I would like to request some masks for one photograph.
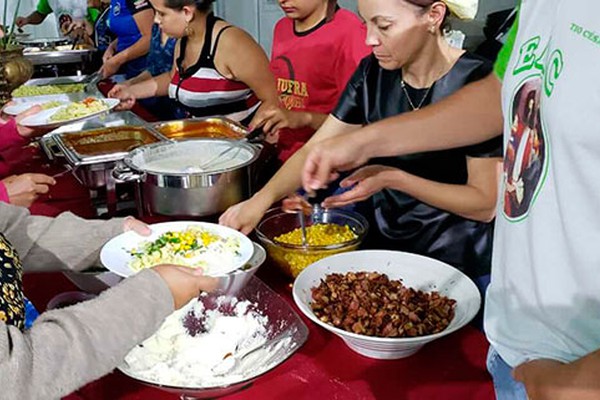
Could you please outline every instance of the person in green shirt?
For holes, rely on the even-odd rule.
[[[42,23],[50,13],[54,13],[57,19],[59,26],[59,32],[64,35],[70,34],[72,24],[76,21],[87,20],[93,25],[99,16],[100,12],[96,4],[99,0],[39,0],[35,11],[26,17],[18,17],[15,24],[20,28],[26,25],[38,25]]]

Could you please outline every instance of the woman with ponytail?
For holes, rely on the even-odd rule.
[[[238,28],[214,16],[212,12],[212,0],[150,0],[155,12],[155,21],[164,33],[179,40],[175,50],[174,63],[172,70],[147,81],[127,87],[117,86],[108,95],[121,99],[124,108],[132,107],[136,99],[140,99],[167,95],[179,103],[190,117],[224,116],[245,124],[249,123],[259,107],[277,104],[277,95],[273,76],[269,69],[268,60],[263,50],[250,35]]]

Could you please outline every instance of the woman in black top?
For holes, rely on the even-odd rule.
[[[489,274],[491,253],[492,221],[495,214],[498,176],[500,172],[501,141],[499,137],[492,141],[471,147],[375,160],[368,166],[357,171],[341,183],[343,187],[354,187],[343,194],[327,199],[323,206],[335,207],[372,198],[370,203],[374,222],[370,246],[395,249],[424,254],[452,264],[476,280]],[[373,55],[363,60],[347,87],[336,109],[321,128],[306,145],[289,160],[266,186],[249,200],[232,207],[221,218],[222,223],[249,232],[271,205],[300,187],[300,172],[309,150],[323,140],[355,130],[362,126],[388,117],[420,108],[444,98],[470,82],[483,78],[491,71],[491,65],[473,55],[448,46],[442,31],[448,10],[444,3],[427,0],[359,0],[359,9],[368,26],[367,42],[373,49]]]

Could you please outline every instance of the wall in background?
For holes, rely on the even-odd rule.
[[[484,40],[483,29],[485,25],[487,15],[494,12],[515,7],[518,1],[516,0],[480,0],[478,14],[475,20],[467,23],[458,21],[452,24],[453,28],[461,30],[467,35],[466,46],[468,48],[476,47],[480,42]]]
[[[275,24],[283,15],[276,0],[217,0],[216,7],[217,14],[234,24],[241,27],[257,38],[265,50],[270,53],[272,38],[272,31]],[[482,30],[487,15],[492,12],[514,7],[518,0],[481,0],[476,20],[468,23],[458,22],[453,23],[454,27],[461,30],[467,34],[467,46],[472,47],[478,44],[483,38]],[[26,26],[25,31],[33,34],[34,37],[52,37],[57,36],[56,22],[52,14],[39,26]],[[22,0],[19,15],[25,16],[35,10],[38,0]],[[0,17],[5,1],[8,5],[9,13],[12,19],[17,0],[0,0]],[[340,6],[356,11],[357,7],[357,0],[339,0]]]
[[[284,15],[279,8],[277,0],[217,0],[217,13],[230,22],[243,28],[259,40],[264,49],[270,54],[273,25]],[[462,30],[467,36],[466,46],[474,47],[484,39],[482,30],[485,23],[486,17],[489,13],[510,8],[516,6],[517,0],[480,0],[479,11],[475,20],[467,23],[461,22],[453,22],[453,28]],[[339,0],[339,5],[357,12],[357,0]]]

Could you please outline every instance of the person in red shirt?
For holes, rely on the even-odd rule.
[[[334,108],[348,81],[357,67],[361,59],[370,54],[370,49],[365,43],[366,29],[360,18],[350,11],[339,8],[336,0],[279,0],[279,4],[286,15],[275,25],[271,61],[271,68],[276,78],[280,104],[279,108],[273,107],[260,111],[251,123],[251,128],[262,126],[265,133],[273,135],[278,132],[277,151],[279,160],[282,164],[309,139],[325,120],[327,116]]]
[[[49,186],[57,184],[55,179],[45,174],[33,173],[27,173],[25,174],[8,176],[0,180],[0,202],[4,202],[23,207],[28,207],[42,194],[48,193]],[[19,145],[23,145],[27,143],[29,139],[45,132],[36,131],[22,126],[18,124],[20,120],[32,114],[40,111],[40,107],[35,107],[14,118],[7,121],[0,120],[0,150]],[[8,171],[1,171],[0,167],[0,173],[5,173]]]

